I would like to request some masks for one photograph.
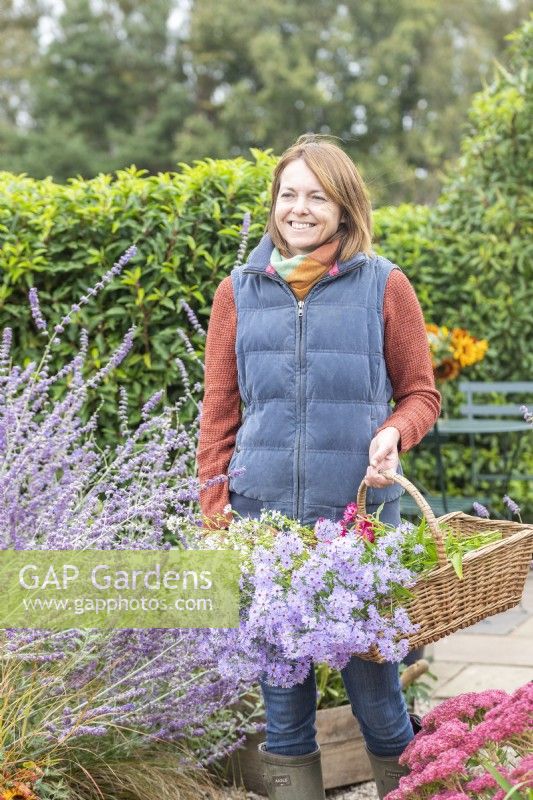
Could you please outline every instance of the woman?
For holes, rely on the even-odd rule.
[[[274,172],[271,209],[266,233],[244,267],[233,270],[216,290],[207,338],[205,388],[198,454],[200,481],[245,466],[245,470],[225,484],[214,485],[201,494],[202,512],[217,525],[229,522],[228,504],[241,515],[258,516],[261,508],[275,509],[310,526],[320,517],[339,519],[364,478],[368,487],[368,511],[384,503],[381,520],[398,525],[400,487],[379,474],[382,469],[399,469],[399,454],[416,445],[433,425],[439,413],[439,394],[435,389],[422,312],[409,281],[397,266],[371,252],[371,210],[366,188],[353,162],[334,142],[315,136],[303,136],[283,154]],[[315,728],[316,688],[312,669],[303,684],[287,689],[262,683],[267,719],[267,741],[260,748],[270,798],[317,800],[324,797]],[[353,657],[342,673],[354,712],[362,729],[381,798],[396,786],[402,771],[397,759],[414,734],[400,688],[396,664],[378,664]]]

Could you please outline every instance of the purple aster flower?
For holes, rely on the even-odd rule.
[[[340,523],[324,518],[319,518],[315,524],[314,530],[317,540],[324,542],[330,542],[341,534],[342,530],[342,526]]]

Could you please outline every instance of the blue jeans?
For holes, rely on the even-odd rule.
[[[379,664],[353,656],[341,673],[354,715],[358,721],[368,749],[377,756],[399,756],[413,737],[413,731],[400,685],[398,664],[390,663]],[[266,749],[270,752],[288,756],[309,754],[317,749],[315,721],[316,715],[316,683],[312,666],[304,682],[289,688],[272,686],[263,681],[260,682],[266,710]],[[230,492],[230,501],[233,509],[243,516],[258,517],[261,505],[259,501]],[[382,521],[395,525],[400,523],[399,504],[399,500],[385,504],[380,517]],[[374,513],[376,506],[368,506],[367,512]]]

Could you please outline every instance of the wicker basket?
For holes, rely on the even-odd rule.
[[[533,552],[533,525],[474,517],[460,512],[449,513],[436,519],[429,505],[413,484],[403,476],[384,470],[383,475],[404,487],[416,502],[426,519],[437,546],[439,564],[412,587],[413,598],[404,605],[411,620],[420,626],[417,632],[409,637],[409,648],[413,649],[436,641],[458,630],[474,624],[488,617],[516,606],[520,602]],[[467,536],[472,533],[494,530],[502,532],[502,540],[466,554],[463,560],[463,579],[459,578],[447,558],[439,525],[444,523],[459,536]],[[363,482],[358,490],[357,503],[362,514],[366,512],[366,486]],[[375,647],[367,653],[359,655],[364,659],[380,662],[385,660]]]

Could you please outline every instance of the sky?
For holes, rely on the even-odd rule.
[[[47,0],[47,4],[50,10],[50,14],[41,16],[39,27],[39,40],[41,48],[46,49],[54,38],[57,28],[55,21],[64,8],[64,4],[63,0]],[[187,13],[192,3],[192,0],[174,0],[176,6],[169,17],[168,26],[171,31],[176,32],[181,29],[187,17]],[[96,6],[100,5],[102,0],[92,0],[92,3]]]

